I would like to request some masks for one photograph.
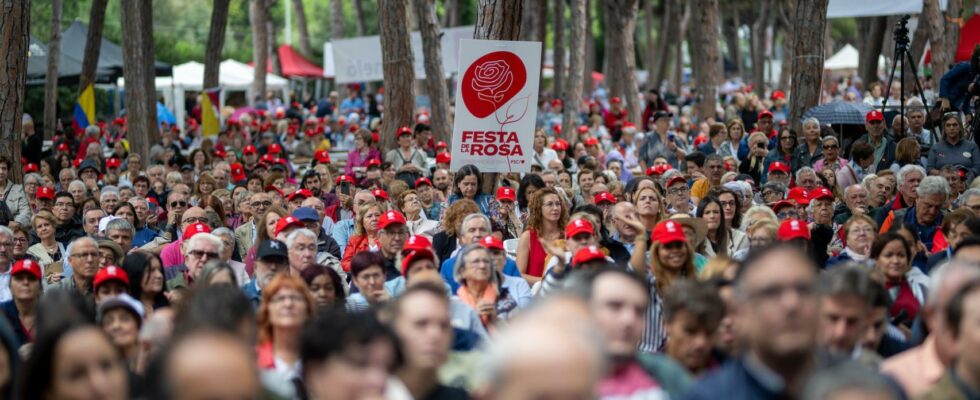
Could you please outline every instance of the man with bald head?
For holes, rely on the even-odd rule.
[[[845,201],[843,206],[839,205],[835,210],[834,222],[838,224],[842,225],[850,218],[854,215],[861,214],[868,214],[869,208],[869,192],[862,184],[855,184],[845,188],[844,195]]]
[[[181,250],[182,236],[174,237],[174,241],[164,246],[160,253],[161,258],[164,267],[175,266],[180,265],[184,263],[184,256]],[[204,209],[197,207],[191,207],[182,214],[180,222],[180,228],[179,232],[184,232],[188,226],[197,223],[209,224],[209,220]]]

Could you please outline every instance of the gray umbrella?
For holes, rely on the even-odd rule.
[[[807,110],[804,114],[803,119],[814,117],[818,119],[822,125],[831,124],[864,125],[867,113],[873,109],[869,106],[861,103],[838,101],[835,102],[819,105]]]

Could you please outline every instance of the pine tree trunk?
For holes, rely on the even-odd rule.
[[[778,6],[777,10],[779,14],[779,22],[783,32],[782,53],[782,61],[778,87],[783,90],[787,90],[790,86],[793,71],[792,68],[793,64],[792,58],[794,38],[796,29],[792,22],[795,15],[795,11],[797,0],[777,1]]]
[[[258,102],[263,102],[266,94],[266,81],[268,60],[269,54],[268,50],[267,19],[265,4],[265,0],[250,0],[250,19],[252,34],[253,62],[255,66],[252,87],[252,94],[253,98],[248,100],[251,102],[258,99]]]
[[[444,78],[445,74],[442,64],[442,53],[440,35],[439,22],[433,0],[414,0],[414,5],[419,21],[419,30],[422,38],[425,69],[426,73],[425,86],[429,96],[431,105],[431,125],[435,141],[444,141],[448,143],[452,130],[449,113],[449,92]]]
[[[939,6],[939,0],[925,0],[922,14],[920,16],[920,23],[927,22],[930,26],[930,39],[931,57],[932,79],[932,87],[936,88],[940,87],[940,81],[943,75],[948,69],[953,60],[949,55],[947,51],[945,32],[944,28],[945,22]],[[920,77],[925,75],[920,72]]]
[[[565,0],[555,0],[553,24],[553,66],[554,70],[553,89],[553,98],[564,98],[565,66],[565,23]]]
[[[79,79],[79,94],[90,84],[96,80],[96,76],[101,47],[102,34],[105,18],[105,12],[108,0],[92,0],[90,11],[88,30],[81,71]]]
[[[380,149],[385,152],[396,147],[396,133],[400,126],[412,126],[415,104],[415,86],[414,60],[407,23],[408,5],[402,0],[379,0],[378,19],[382,52],[385,94],[384,99],[384,122],[382,126]]]
[[[763,97],[765,93],[764,77],[765,67],[765,55],[766,39],[768,23],[768,17],[767,13],[770,9],[772,5],[770,0],[760,0],[757,9],[756,18],[751,27],[752,82],[755,86],[755,92],[757,96]]]
[[[946,45],[947,59],[950,63],[954,63],[960,37],[961,28],[959,18],[962,18],[961,12],[962,8],[962,0],[948,0],[947,7],[945,14],[948,19],[945,26],[944,32],[946,32]]]
[[[864,45],[860,51],[858,72],[865,87],[878,80],[878,62],[883,48],[884,38],[888,27],[887,24],[888,18],[884,16],[868,17],[868,29],[867,34],[863,36],[866,40],[858,41]]]
[[[702,120],[715,117],[716,109],[717,85],[721,82],[722,66],[718,49],[718,0],[692,0],[693,6],[693,23],[696,28],[691,31],[693,59],[692,65],[698,93],[700,100],[697,105],[698,115]]]
[[[268,47],[267,53],[270,60],[272,72],[274,74],[282,76],[283,74],[277,49],[279,48],[279,44],[277,40],[277,35],[278,29],[277,22],[272,16],[271,9],[276,0],[265,0],[265,10],[267,43]],[[288,7],[288,3],[284,6]]]
[[[691,18],[693,13],[691,1],[687,1],[685,5],[684,12],[681,18],[678,31],[677,40],[673,42],[674,66],[671,76],[671,90],[680,95],[684,65],[683,56],[683,45],[684,39],[689,37],[688,33]],[[690,48],[690,40],[689,45]]]
[[[791,127],[801,132],[801,119],[805,111],[819,103],[821,92],[821,84],[825,56],[824,49],[825,28],[827,24],[827,15],[828,0],[800,1],[796,6],[793,23],[796,28],[794,36],[792,60],[793,82],[792,80],[789,103],[790,113],[788,117]]]
[[[648,88],[655,88],[659,90],[669,70],[670,60],[673,54],[672,45],[677,40],[679,28],[680,11],[678,1],[676,0],[663,0],[663,13],[660,18],[661,24],[657,40],[656,46],[653,52],[656,58],[648,76],[647,85]]]
[[[52,0],[52,22],[50,39],[48,45],[48,61],[45,85],[45,93],[43,123],[43,134],[45,139],[53,138],[55,134],[57,115],[57,102],[58,74],[60,54],[61,26],[62,12],[62,0]]]
[[[354,0],[355,21],[356,25],[356,30],[359,36],[366,36],[367,34],[366,29],[365,16],[363,8],[362,0]]]
[[[30,33],[30,0],[1,0],[0,5],[0,62],[0,156],[4,157],[12,164],[9,170],[9,178],[15,182],[21,182],[22,170],[19,166],[21,158],[21,136],[29,41]]]
[[[656,45],[653,33],[656,29],[654,21],[655,8],[654,5],[654,0],[641,0],[643,9],[645,33],[643,31],[644,44],[643,42],[642,51],[645,56],[642,60],[643,64],[642,66],[647,72],[646,80],[643,85],[647,89],[654,88],[652,74],[657,58],[663,57],[663,54],[656,53]],[[663,29],[658,35],[658,38],[662,40],[663,36]],[[662,18],[659,25],[663,26]]]
[[[474,39],[491,40],[519,40],[521,33],[521,22],[523,13],[522,2],[511,0],[478,0],[476,23],[474,30]],[[484,193],[492,193],[495,189],[498,173],[484,173],[483,182],[481,190]]]
[[[310,42],[308,27],[303,4],[303,0],[293,0],[293,6],[294,8],[301,50],[306,57],[312,56],[312,49]]]
[[[459,0],[445,0],[444,8],[443,23],[442,25],[446,27],[453,27],[458,25],[459,15]]]
[[[585,73],[583,87],[584,92],[583,97],[591,98],[594,84],[592,72],[596,70],[596,52],[595,48],[596,42],[592,27],[592,22],[593,4],[592,0],[586,0],[586,15],[585,13],[586,25],[585,54],[585,61],[584,65]]]
[[[625,101],[630,117],[630,121],[638,121],[642,109],[635,72],[636,72],[634,34],[638,10],[638,0],[603,0],[604,16],[606,22],[605,39],[605,51],[608,62],[606,80],[611,96],[619,96]]]
[[[739,28],[741,24],[739,12],[737,4],[731,3],[726,9],[730,15],[726,18],[722,18],[722,31],[728,57],[735,67],[737,76],[745,78],[744,63],[741,56],[740,39],[738,33]],[[761,18],[761,15],[756,18]]]
[[[159,128],[157,124],[155,81],[152,5],[151,1],[129,0],[121,0],[121,23],[123,40],[124,76],[127,87],[126,105],[128,138],[131,144],[131,150],[148,160],[151,146],[159,140]]]
[[[207,48],[205,55],[205,64],[203,86],[206,89],[214,88],[219,86],[220,66],[221,58],[227,23],[230,0],[214,0],[210,24]]]
[[[343,4],[341,0],[331,0],[331,40],[338,40],[345,37],[344,21],[343,8]],[[346,98],[346,86],[338,85],[335,88],[341,98]]]
[[[588,39],[587,31],[586,8],[589,0],[570,0],[571,11],[569,47],[569,66],[563,101],[564,105],[563,112],[561,137],[570,143],[574,143],[574,134],[578,120],[578,111],[583,98],[585,76],[590,73],[584,69],[585,57],[585,44]]]

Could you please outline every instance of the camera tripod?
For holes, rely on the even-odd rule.
[[[905,80],[906,65],[907,63],[912,75],[914,88],[921,97],[922,103],[924,107],[928,104],[925,97],[923,89],[916,70],[916,61],[909,50],[910,40],[908,36],[909,32],[908,23],[911,15],[904,15],[896,25],[894,32],[894,38],[895,46],[893,58],[893,63],[882,103],[881,110],[884,114],[889,99],[893,81],[897,70],[899,72],[900,88],[899,110],[903,120],[902,125],[903,129],[908,129],[904,121],[905,115],[905,92],[904,88]],[[898,70],[898,65],[901,61],[901,69]]]

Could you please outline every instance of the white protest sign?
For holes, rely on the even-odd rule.
[[[465,39],[459,42],[459,72],[453,133],[451,144],[451,170],[455,171],[467,164],[475,165],[482,172],[530,172],[533,153],[532,145],[536,119],[541,59],[541,42],[472,40]]]

